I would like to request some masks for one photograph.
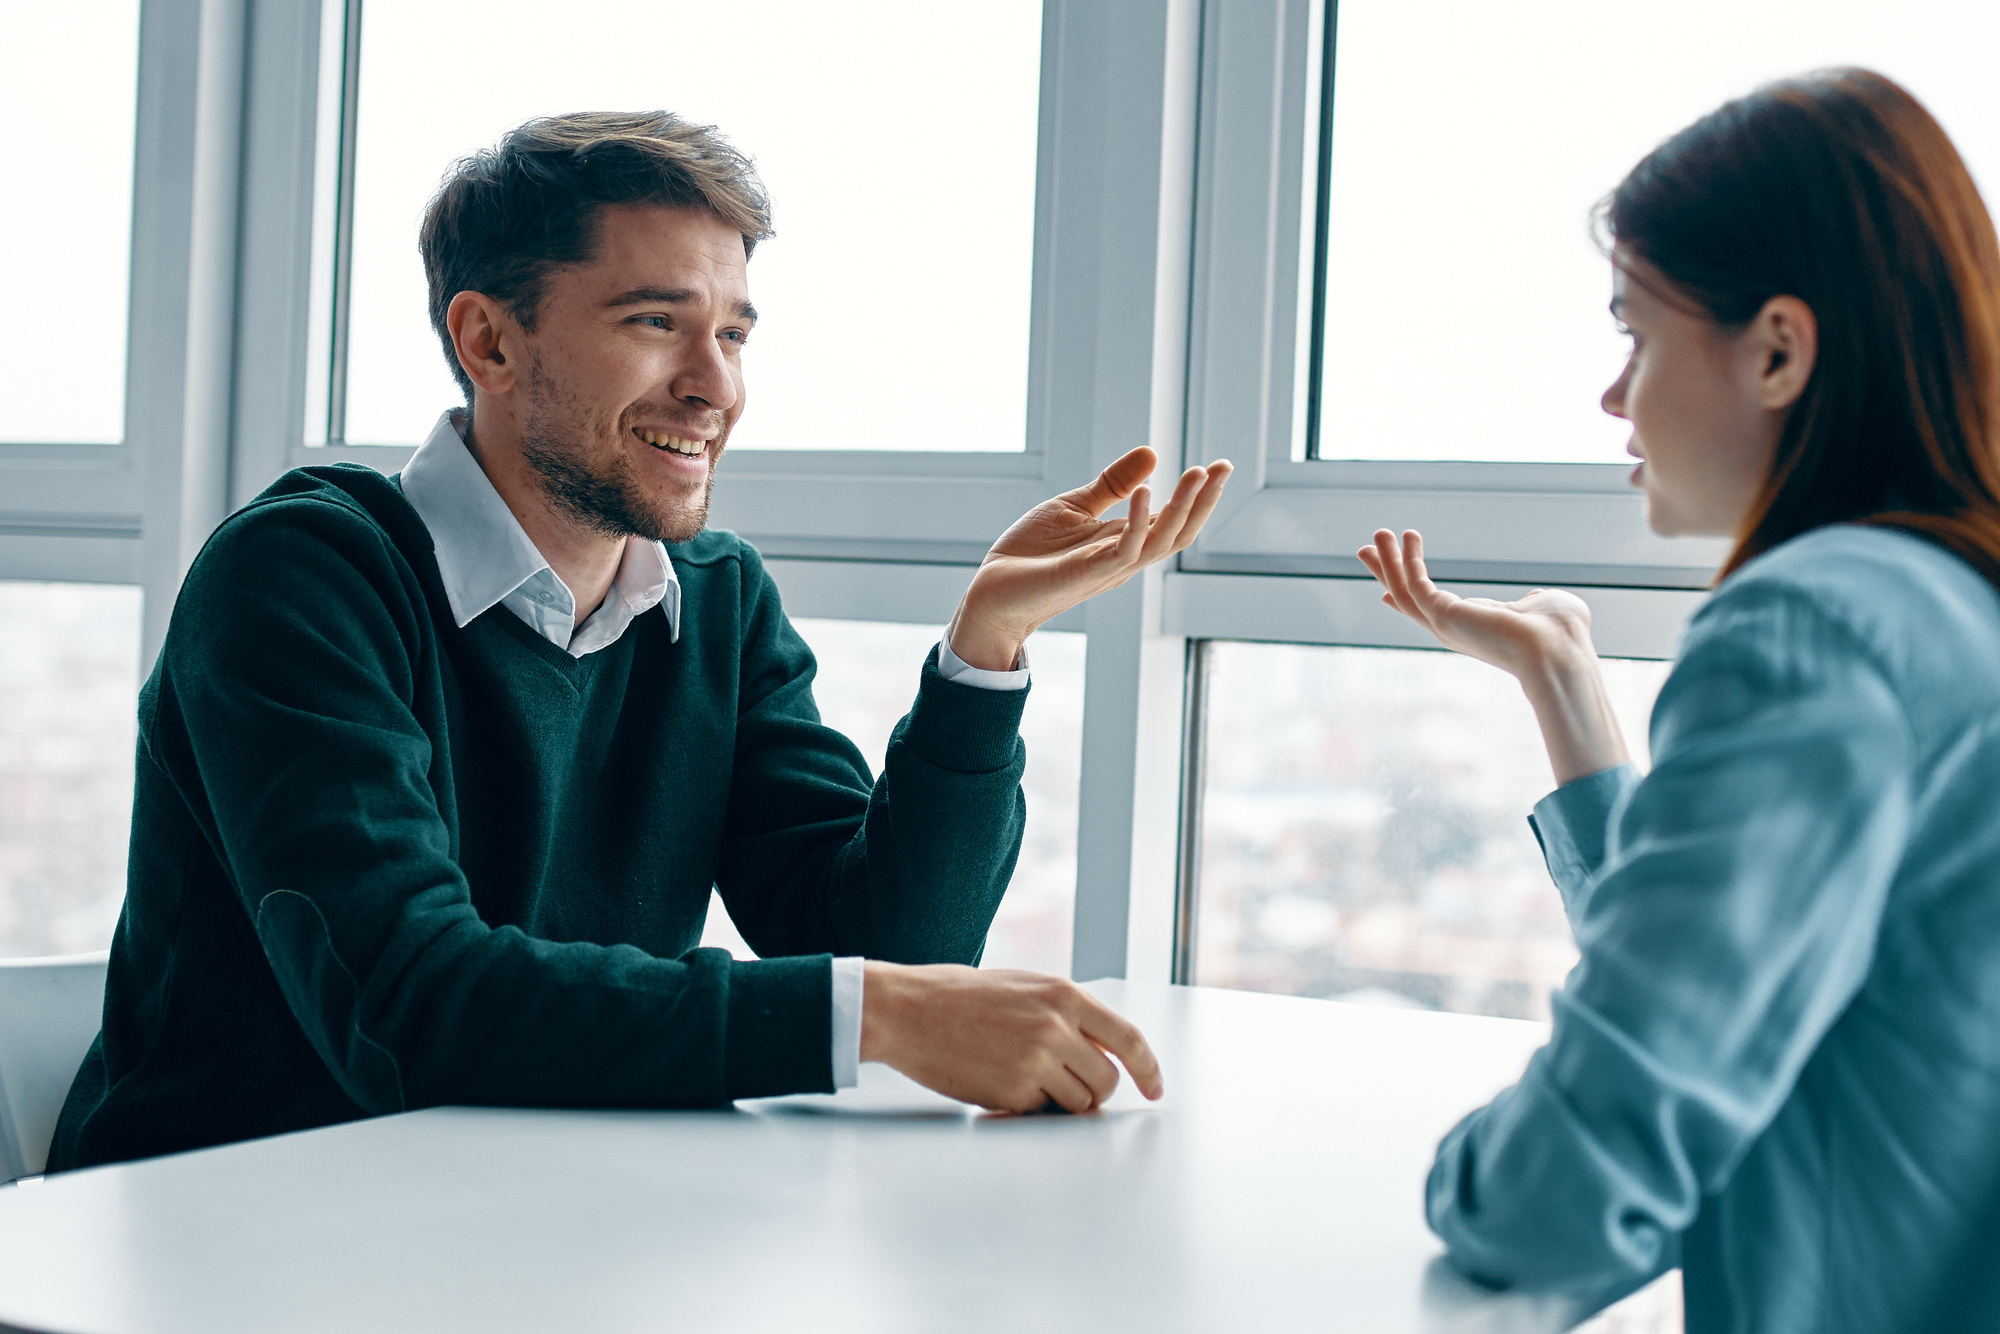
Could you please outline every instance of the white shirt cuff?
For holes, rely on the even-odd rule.
[[[855,1087],[858,1083],[864,979],[864,959],[860,957],[836,957],[832,962],[832,1061],[833,1079],[836,1089]]]
[[[1028,659],[1024,646],[1016,660],[1016,668],[1008,672],[977,668],[966,663],[954,653],[947,636],[940,639],[938,654],[938,669],[941,676],[948,681],[984,689],[1007,691],[1025,689],[1029,682]]]

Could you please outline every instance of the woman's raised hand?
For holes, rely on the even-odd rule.
[[[1604,688],[1590,631],[1590,608],[1573,593],[1537,588],[1514,602],[1460,597],[1436,586],[1426,571],[1421,534],[1408,529],[1400,537],[1384,528],[1356,554],[1384,588],[1383,601],[1429,630],[1445,647],[1488,662],[1517,677],[1535,710],[1557,781],[1563,783],[1627,762],[1627,751]]]
[[[1375,532],[1373,545],[1362,547],[1356,555],[1385,589],[1382,601],[1428,629],[1445,647],[1485,661],[1520,678],[1541,674],[1567,661],[1594,660],[1588,605],[1575,595],[1557,590],[1535,589],[1514,602],[1460,597],[1436,586],[1426,571],[1421,533],[1407,529],[1400,537],[1386,528]]]

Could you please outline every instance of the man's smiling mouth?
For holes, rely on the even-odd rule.
[[[701,457],[706,451],[706,442],[662,432],[651,431],[640,428],[633,428],[636,435],[646,443],[656,448],[676,453],[688,457]]]

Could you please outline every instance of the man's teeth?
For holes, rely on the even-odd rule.
[[[664,448],[680,454],[692,457],[700,457],[705,451],[705,442],[679,437],[671,434],[640,430],[637,432],[645,442],[657,448]]]

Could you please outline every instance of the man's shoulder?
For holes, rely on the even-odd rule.
[[[221,601],[239,605],[243,602],[317,600],[322,593],[345,600],[421,602],[430,543],[428,533],[391,478],[358,464],[336,464],[289,471],[217,527],[191,566],[178,604]]]
[[[685,542],[667,544],[667,549],[676,567],[706,568],[734,564],[744,568],[762,570],[762,556],[750,542],[729,530],[719,529],[706,529],[695,537]]]
[[[254,554],[275,542],[290,544],[302,539],[348,548],[357,544],[378,549],[384,546],[429,549],[429,534],[392,479],[364,465],[342,463],[289,470],[219,525],[202,554],[203,560]]]

